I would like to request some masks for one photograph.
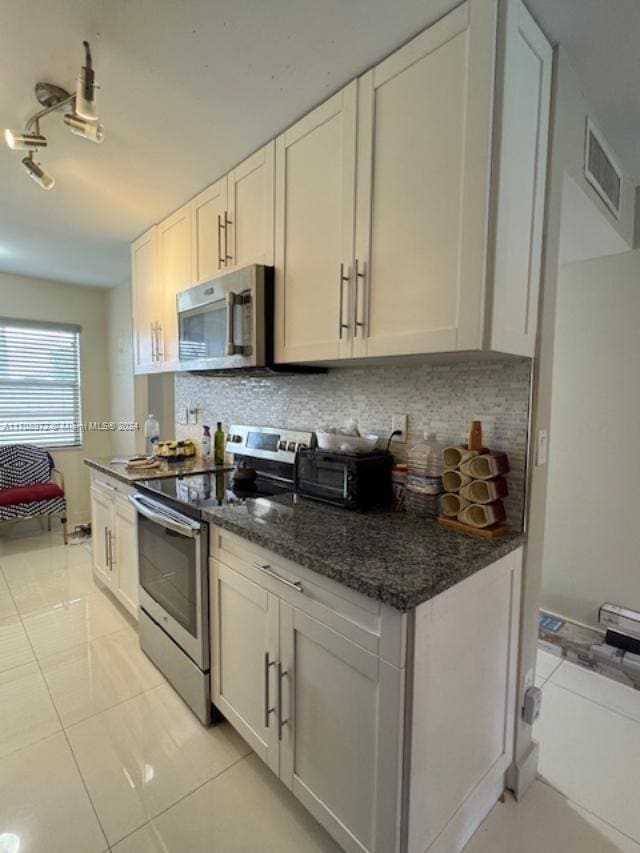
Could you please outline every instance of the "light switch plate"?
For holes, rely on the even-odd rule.
[[[545,429],[538,430],[537,441],[536,466],[542,466],[547,463],[548,453],[548,431]]]

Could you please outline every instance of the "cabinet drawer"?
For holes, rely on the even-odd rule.
[[[134,487],[115,478],[94,469],[91,472],[91,486],[106,495],[112,497],[120,496],[125,499],[135,491]]]
[[[381,656],[398,666],[404,665],[404,653],[405,615],[336,582],[219,528],[212,527],[210,536],[211,570],[215,572],[215,561],[222,563],[293,606],[324,624],[373,653]]]

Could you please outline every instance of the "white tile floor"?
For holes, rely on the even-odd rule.
[[[127,615],[93,582],[89,550],[82,546],[64,546],[56,534],[0,540],[0,853],[141,853],[268,853],[339,853],[339,848],[275,777],[253,756],[245,742],[226,724],[204,729],[139,649],[136,634]]]
[[[466,849],[466,853],[561,853],[640,853],[640,692],[608,679],[546,652],[539,651],[536,681],[543,689],[542,715],[533,734],[540,743],[539,779],[519,804],[509,797],[503,805],[498,803]]]
[[[139,649],[130,619],[93,582],[88,549],[80,546],[64,547],[54,533],[0,542],[0,853],[188,853],[340,853],[336,845],[227,724],[204,730]],[[541,651],[535,678],[543,690],[543,711],[534,733],[541,744],[540,778],[520,804],[509,797],[495,807],[468,846],[466,853],[640,853],[640,693]]]

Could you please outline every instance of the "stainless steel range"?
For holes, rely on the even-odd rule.
[[[203,474],[153,479],[136,483],[137,492],[130,499],[137,511],[140,588],[139,634],[141,647],[203,723],[211,723],[209,595],[208,568],[209,537],[205,511],[208,506],[218,506],[289,493],[293,496],[295,458],[299,449],[312,446],[314,435],[310,432],[251,426],[232,426],[227,437],[226,449],[233,454],[236,469],[219,469]]]

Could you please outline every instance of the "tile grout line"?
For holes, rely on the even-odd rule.
[[[634,838],[606,819],[581,804],[553,785],[543,777],[537,774],[537,779],[568,802],[577,806],[582,810],[618,833],[636,845],[640,845],[640,839]]]
[[[640,726],[640,720],[630,716],[609,706],[581,694],[551,680],[550,682],[553,686],[594,705],[610,712],[639,726]]]
[[[218,779],[241,762],[251,757],[253,750],[237,759],[231,764],[198,785],[193,789],[183,795],[177,800],[164,808],[156,814],[151,817],[142,824],[126,834],[113,843],[114,847],[140,830],[151,824],[158,818],[194,794],[206,785],[216,779]]]

